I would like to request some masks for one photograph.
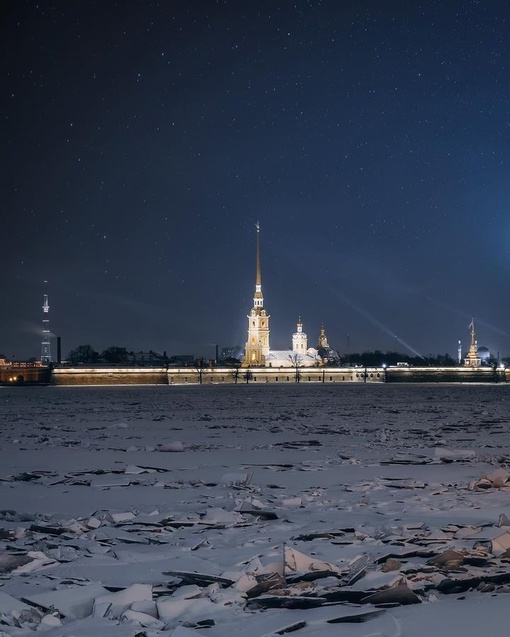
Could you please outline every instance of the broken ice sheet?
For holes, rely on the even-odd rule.
[[[165,623],[162,621],[152,616],[142,612],[133,610],[134,609],[128,609],[122,613],[121,618],[122,621],[126,621],[133,622],[142,626],[156,630],[163,630],[165,627]]]
[[[227,473],[222,476],[220,483],[228,486],[239,486],[248,487],[252,479],[252,473]]]
[[[207,598],[176,600],[169,598],[161,598],[157,600],[158,615],[160,619],[166,623],[168,627],[175,627],[178,622],[183,622],[194,623],[208,619],[212,619],[216,622],[222,621],[229,616],[235,617],[238,611],[235,607],[233,608],[229,605],[224,606],[213,602]]]
[[[386,572],[382,571],[368,571],[361,577],[351,584],[349,584],[349,588],[352,590],[366,591],[394,587],[403,581],[404,577],[401,573],[397,571]]]
[[[156,469],[152,469],[138,466],[139,465],[128,465],[125,470],[125,474],[138,475],[144,473],[157,473]]]
[[[453,462],[457,461],[468,460],[476,457],[476,452],[472,449],[461,449],[455,448],[437,447],[434,451],[435,457],[441,460]]]
[[[104,618],[85,617],[85,618],[76,620],[71,623],[67,622],[61,626],[52,628],[50,632],[40,631],[42,635],[51,635],[51,637],[134,637],[135,634],[141,637],[149,636],[139,627],[129,622],[121,623]],[[34,633],[31,630],[30,633],[24,632],[19,637],[29,637],[33,634],[37,635],[40,632]],[[13,637],[17,634],[13,632]]]
[[[501,467],[493,471],[484,475],[477,479],[470,482],[469,487],[470,490],[501,489],[510,487],[510,472]]]
[[[306,555],[303,553],[291,547],[285,546],[284,551],[284,556],[285,574],[296,573],[303,573],[324,572],[339,573],[340,569],[334,565]]]
[[[500,556],[508,552],[510,548],[510,532],[505,532],[492,539],[491,544],[491,550],[492,554],[496,556]]]
[[[16,574],[27,574],[35,571],[43,567],[47,567],[54,564],[55,560],[48,556],[44,553],[40,551],[28,551],[27,556],[31,560],[21,565],[15,570]]]
[[[419,596],[415,593],[406,584],[402,584],[397,586],[378,591],[366,596],[362,601],[364,603],[376,605],[383,604],[398,604],[402,605],[417,604],[421,603],[422,601]]]
[[[0,592],[0,613],[8,613],[14,610],[27,610],[33,608],[25,603],[1,591]]]
[[[95,598],[109,593],[102,585],[96,583],[93,583],[82,586],[77,586],[28,595],[24,598],[26,602],[46,610],[55,609],[63,616],[73,619],[83,618],[91,615],[93,608]]]
[[[133,479],[128,476],[127,474],[123,475],[113,474],[105,474],[107,475],[95,476],[93,477],[90,483],[91,487],[99,488],[122,487],[127,487],[131,484]]]
[[[0,554],[0,573],[8,573],[28,563],[32,562],[33,558],[28,555],[4,554]]]
[[[262,502],[252,499],[250,500],[246,500],[236,505],[236,510],[244,515],[251,515],[264,520],[273,520],[278,519],[278,515],[273,511],[267,508],[265,508]]]
[[[230,511],[220,508],[209,508],[201,517],[201,522],[207,524],[215,524],[228,526],[232,526],[246,523],[246,521],[242,515],[235,511]]]
[[[106,616],[118,619],[124,612],[130,608],[133,603],[140,602],[152,601],[152,586],[145,584],[133,584],[125,589],[114,593],[106,593],[96,596],[94,603],[94,614],[96,614],[96,608],[101,605],[106,606]],[[96,616],[103,616],[101,613]]]

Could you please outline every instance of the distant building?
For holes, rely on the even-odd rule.
[[[184,354],[180,355],[174,355],[168,358],[168,365],[172,367],[189,367],[195,365],[195,356],[190,354],[187,355]]]
[[[329,346],[328,340],[325,331],[324,325],[322,325],[319,336],[317,348],[318,354],[321,360],[323,365],[336,365],[340,362],[340,358],[337,352]]]
[[[222,348],[221,353],[221,360],[230,359],[236,359],[241,360],[243,357],[243,349],[240,345],[231,346]]]
[[[477,354],[480,359],[482,365],[486,365],[490,363],[491,356],[491,352],[490,351],[487,347],[483,346],[479,346],[477,349]]]
[[[477,342],[475,336],[475,331],[474,320],[473,318],[469,326],[471,331],[471,335],[470,346],[467,355],[464,360],[464,366],[469,367],[476,368],[481,366],[481,360],[478,354],[477,347]]]
[[[136,352],[131,351],[126,353],[126,364],[133,365],[160,365],[164,364],[167,359],[165,355],[162,355],[151,350],[147,352],[142,351]]]

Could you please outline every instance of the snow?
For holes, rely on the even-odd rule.
[[[0,388],[0,637],[32,635],[102,637],[219,636],[266,637],[293,632],[298,637],[345,635],[354,637],[504,634],[510,590],[509,420],[510,388],[506,385],[280,385]]]

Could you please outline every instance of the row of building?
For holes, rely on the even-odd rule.
[[[291,338],[291,350],[276,350],[270,348],[270,316],[265,307],[262,286],[260,248],[260,223],[256,223],[256,265],[255,290],[252,309],[248,315],[248,332],[242,360],[242,367],[265,368],[284,368],[288,367],[301,368],[336,366],[340,365],[340,356],[329,344],[324,325],[321,327],[316,346],[309,348],[307,335],[303,328],[301,317],[298,318],[296,329]],[[110,348],[110,350],[122,350],[120,360],[115,360],[110,356],[102,360],[98,353],[95,360],[69,360],[71,364],[81,362],[114,363],[128,365],[158,365],[175,367],[204,366],[208,363],[218,363],[218,347],[216,347],[216,361],[196,361],[194,356],[167,356],[165,351],[162,355],[155,352],[129,352],[124,348]],[[43,309],[41,356],[40,361],[32,361],[32,365],[48,365],[53,362],[62,363],[61,348],[61,340],[57,336],[57,359],[52,358],[50,339],[49,318],[49,296],[44,293]],[[459,340],[458,357],[458,364],[466,367],[477,368],[486,362],[491,353],[484,347],[478,347],[476,339],[473,319],[470,325],[470,346],[467,354],[463,359]],[[27,366],[27,363],[15,363],[7,361],[0,353],[0,367]],[[227,354],[225,350],[221,358],[238,357],[238,352]]]

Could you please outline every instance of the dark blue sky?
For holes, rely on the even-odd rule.
[[[510,354],[509,316],[510,232],[510,6],[504,1],[263,1],[9,1],[2,3],[0,38],[3,59],[0,122],[2,145],[0,181],[2,311],[0,315],[0,352],[19,358],[39,356],[43,292],[49,292],[51,329],[62,337],[64,353],[85,342],[99,350],[112,346],[212,356],[215,345],[244,344],[255,278],[255,222],[260,219],[264,297],[271,319],[271,347],[287,348],[299,314],[313,345],[323,322],[331,344],[342,352],[375,349],[455,354],[458,338],[468,349],[468,325],[474,316],[478,342],[503,355]]]

